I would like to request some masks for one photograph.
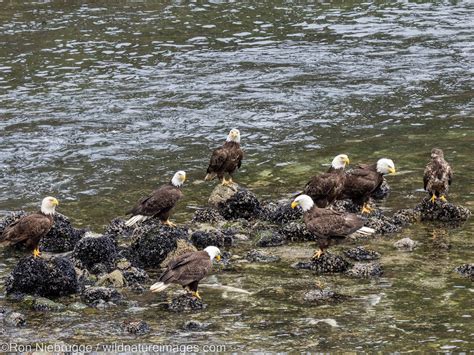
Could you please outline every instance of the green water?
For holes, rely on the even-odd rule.
[[[161,2],[20,2],[0,2],[0,210],[35,209],[44,195],[56,195],[61,203],[59,211],[71,217],[76,226],[86,226],[98,232],[113,218],[123,214],[139,197],[170,178],[175,170],[186,169],[189,179],[174,218],[179,223],[187,222],[196,208],[205,205],[214,184],[202,182],[211,150],[221,144],[230,128],[239,127],[246,156],[236,180],[266,201],[286,197],[299,190],[313,173],[321,172],[336,154],[347,153],[352,162],[372,162],[381,157],[393,158],[399,174],[388,178],[393,192],[381,205],[388,213],[415,205],[423,196],[422,173],[433,145],[442,148],[456,175],[448,199],[473,210],[472,150],[474,139],[472,80],[473,6],[470,2],[431,3],[283,2]],[[206,281],[246,289],[250,295],[202,287],[208,310],[188,317],[212,324],[205,332],[191,333],[181,330],[185,317],[165,312],[158,305],[162,299],[151,294],[128,295],[138,306],[62,313],[27,312],[28,326],[18,329],[6,329],[0,340],[36,341],[93,344],[116,341],[128,343],[154,343],[227,344],[227,350],[373,350],[396,351],[410,350],[465,351],[473,349],[472,282],[453,273],[454,267],[472,261],[473,225],[470,221],[458,229],[443,230],[432,224],[414,225],[400,233],[365,243],[382,254],[383,277],[377,280],[355,280],[341,275],[319,276],[290,268],[291,263],[310,257],[314,244],[295,244],[268,250],[283,259],[274,265],[240,264],[232,271],[218,271]],[[311,306],[302,302],[300,297],[318,281],[351,298],[337,305]],[[129,317],[147,320],[152,333],[140,338],[124,335],[118,325]],[[407,235],[421,244],[413,253],[397,253],[392,242]],[[3,257],[0,274],[3,280],[17,259]],[[240,256],[254,246],[249,241],[230,251]],[[452,247],[448,250],[440,250],[433,238],[444,238]],[[348,243],[334,248],[335,253],[349,247]]]

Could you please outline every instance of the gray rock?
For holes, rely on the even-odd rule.
[[[405,251],[409,251],[409,252],[413,251],[416,247],[418,243],[415,241],[407,237],[405,237],[395,242],[394,245],[398,250]]]
[[[123,238],[127,239],[131,237],[133,233],[134,229],[133,227],[127,227],[125,224],[125,220],[121,218],[115,218],[107,225],[104,231],[104,235],[109,237],[116,241]]]
[[[374,234],[382,234],[395,233],[401,231],[401,225],[396,225],[392,219],[388,217],[381,214],[373,215],[371,214],[370,216],[364,224],[364,226],[369,227],[375,229],[376,233]]]
[[[141,320],[127,320],[122,323],[122,327],[124,331],[130,334],[138,335],[142,335],[146,334],[150,332],[150,328],[148,324],[145,321]]]
[[[191,296],[187,294],[183,294],[177,297],[176,297],[167,305],[167,309],[174,312],[178,313],[185,312],[194,312],[204,310],[208,306],[197,298]]]
[[[308,261],[304,262],[297,262],[291,266],[297,269],[308,269],[314,271],[319,274],[326,273],[342,273],[348,270],[352,266],[353,265],[341,257],[336,255],[325,252],[320,258],[316,259],[312,259]]]
[[[474,264],[465,264],[455,268],[456,273],[457,272],[462,276],[472,279],[470,280],[474,280]]]
[[[115,270],[110,273],[103,275],[99,278],[97,282],[97,286],[106,286],[106,287],[110,286],[116,288],[121,288],[125,286],[126,285],[126,281],[121,271],[119,270]]]
[[[149,276],[145,270],[139,268],[133,267],[131,267],[127,269],[122,271],[123,276],[125,279],[128,285],[134,285],[134,289],[136,284],[144,283],[148,281],[149,280]]]
[[[80,268],[84,268],[95,274],[112,271],[115,267],[115,261],[117,257],[117,249],[115,241],[111,237],[102,235],[104,236],[82,238],[76,245],[72,255],[77,264]],[[99,268],[94,269],[95,264],[100,264],[104,266]]]
[[[224,219],[217,209],[207,207],[209,208],[204,208],[196,210],[192,218],[192,222],[195,223],[209,223],[214,224],[223,221]]]
[[[373,262],[369,263],[357,263],[350,269],[345,273],[350,276],[360,278],[370,278],[379,277],[383,275],[383,271],[380,264],[377,262]]]
[[[5,315],[4,319],[4,323],[9,326],[14,327],[18,327],[25,326],[26,324],[26,317],[22,314],[18,312],[12,312]]]
[[[269,255],[263,252],[253,249],[248,252],[245,257],[248,261],[252,262],[267,263],[276,262],[280,260],[280,257],[276,256]]]
[[[83,302],[91,306],[95,306],[96,307],[102,303],[106,302],[116,303],[122,301],[123,297],[121,293],[114,289],[103,287],[89,287],[84,290],[81,295],[81,298]]]
[[[211,194],[209,201],[210,205],[216,208],[223,217],[228,220],[243,218],[248,220],[249,219],[258,218],[261,210],[260,203],[255,194],[246,189],[234,184],[233,188],[221,185],[216,186],[216,187]]]
[[[305,293],[302,299],[306,302],[314,304],[318,304],[336,303],[341,301],[345,299],[346,297],[340,294],[336,293],[329,289],[318,289],[314,290],[311,290]]]
[[[347,257],[358,261],[375,260],[380,258],[380,254],[378,252],[371,250],[366,249],[362,246],[358,246],[345,251],[344,252],[345,256]]]
[[[297,222],[291,222],[286,224],[279,229],[279,234],[283,235],[287,240],[292,241],[314,241],[315,237],[308,231],[305,225],[301,220]]]
[[[265,230],[257,233],[257,237],[258,239],[256,243],[257,247],[268,247],[279,246],[283,245],[287,243],[287,240],[285,236],[273,231],[269,230]]]
[[[208,328],[208,324],[205,324],[195,320],[189,320],[183,325],[183,329],[187,331],[200,331],[204,330]]]
[[[23,305],[36,311],[61,311],[65,309],[66,308],[63,304],[55,302],[47,298],[41,297],[25,296],[23,299],[22,303]]]

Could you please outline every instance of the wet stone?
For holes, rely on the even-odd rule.
[[[38,311],[46,312],[47,311],[61,311],[65,309],[66,308],[63,304],[55,302],[47,298],[42,297],[26,296],[25,296],[22,302],[22,304],[33,310]]]
[[[26,211],[21,210],[19,211],[13,211],[11,212],[2,219],[0,221],[0,235],[1,235],[6,227],[20,218],[28,214],[27,213]]]
[[[455,270],[456,272],[463,276],[472,279],[470,280],[474,280],[474,264],[465,264],[455,268]]]
[[[388,197],[390,193],[391,189],[388,183],[384,177],[382,183],[371,195],[372,198],[377,200],[381,200]]]
[[[111,273],[103,275],[98,279],[97,284],[99,286],[110,286],[116,288],[121,288],[125,286],[126,285],[126,281],[121,271],[119,270],[115,270],[111,272]]]
[[[337,293],[336,293],[329,289],[314,289],[316,290],[311,290],[305,293],[302,299],[306,302],[314,304],[319,304],[334,303],[342,301],[346,297],[342,295]]]
[[[215,207],[224,218],[228,220],[243,218],[244,219],[249,219],[258,218],[261,210],[260,203],[255,194],[248,190],[235,184],[232,188],[226,186],[218,185],[213,191],[209,199],[211,206]]]
[[[395,242],[394,245],[397,249],[401,251],[405,251],[409,252],[413,251],[416,247],[418,243],[415,241],[407,237],[405,237]]]
[[[189,320],[183,325],[183,329],[187,331],[201,331],[207,329],[209,325],[207,324],[205,324],[195,320]]]
[[[375,260],[380,258],[380,254],[377,252],[372,250],[366,249],[362,246],[358,246],[345,251],[344,250],[344,255],[349,258],[359,261]]]
[[[217,209],[213,208],[202,208],[204,209],[200,209],[195,212],[192,218],[192,222],[195,223],[209,223],[214,224],[223,221],[224,219]]]
[[[187,294],[183,294],[174,298],[167,306],[168,310],[179,313],[184,312],[192,312],[204,310],[207,306],[207,304],[204,304],[202,301],[195,297],[191,296]]]
[[[300,221],[296,222],[291,222],[283,226],[279,229],[279,233],[285,237],[289,241],[314,241],[315,237],[308,231],[304,223]]]
[[[310,259],[309,261],[301,262],[297,262],[291,266],[297,269],[308,269],[314,271],[319,274],[326,273],[342,273],[348,270],[352,265],[352,264],[347,261],[343,258],[337,255],[330,254],[326,251],[320,258],[316,259]]]
[[[246,254],[245,259],[251,262],[267,263],[276,262],[280,260],[280,257],[276,256],[269,255],[266,253],[254,249],[252,250],[251,250]]]
[[[195,231],[191,236],[191,243],[199,249],[203,249],[209,246],[215,246],[219,248],[226,246],[231,246],[229,245],[225,245],[225,238],[224,234],[217,230],[212,231]]]
[[[146,271],[142,269],[134,267],[131,267],[127,269],[122,271],[123,276],[126,281],[127,285],[133,285],[147,282],[149,279],[149,277]]]
[[[80,268],[84,268],[95,274],[111,271],[115,268],[115,262],[117,255],[117,249],[115,241],[110,237],[102,235],[97,237],[86,237],[81,239],[76,245],[72,254],[75,261]],[[104,266],[96,267],[97,263]]]
[[[357,263],[350,269],[346,272],[346,274],[353,277],[362,278],[370,278],[379,277],[383,275],[383,271],[379,262],[371,262],[369,263]]]
[[[279,246],[283,245],[287,243],[287,240],[285,236],[273,231],[269,230],[265,230],[258,233],[257,232],[258,238],[256,245],[259,247],[270,247]]]
[[[291,200],[274,203],[269,203],[263,206],[261,211],[260,218],[279,224],[285,224],[289,222],[299,220],[302,218],[303,214],[302,210],[298,208],[291,208]]]
[[[115,240],[118,240],[124,238],[129,238],[132,236],[134,229],[133,227],[127,227],[125,224],[125,220],[121,218],[115,218],[107,225],[104,231],[104,235],[108,236]]]
[[[393,214],[392,219],[393,224],[400,226],[406,226],[421,220],[421,213],[418,211],[413,210],[415,209],[402,209],[396,212]]]
[[[26,324],[26,317],[22,314],[18,312],[11,312],[7,314],[6,314],[4,318],[4,323],[9,326],[14,327],[18,327],[25,326]]]
[[[130,334],[138,335],[142,335],[146,334],[150,332],[150,328],[148,324],[145,321],[141,320],[127,320],[122,323],[122,327],[124,331]]]
[[[452,203],[447,202],[443,202],[440,200],[436,200],[434,204],[430,201],[429,197],[425,197],[422,202],[415,207],[415,211],[419,212],[421,215],[421,220],[428,221],[455,222],[461,222],[465,221],[470,217],[471,213],[466,207],[456,205]]]
[[[73,250],[75,246],[81,238],[83,238],[86,233],[86,229],[77,229],[73,227],[68,217],[58,213],[54,214],[54,224],[50,231],[40,241],[39,246],[40,250],[50,252],[65,252]]]
[[[71,261],[63,257],[55,257],[49,260],[28,256],[20,260],[6,280],[6,290],[7,294],[15,293],[39,295],[46,297],[56,297],[75,293],[78,291],[79,285],[75,269]]]
[[[91,306],[97,306],[104,302],[107,303],[109,302],[114,303],[120,302],[123,298],[122,294],[116,290],[111,288],[103,287],[89,287],[84,290],[81,295],[81,298],[83,302]]]
[[[382,215],[378,216],[370,216],[364,224],[364,226],[369,227],[375,229],[377,235],[378,234],[382,234],[395,233],[401,231],[401,226],[394,224],[392,219],[388,217]]]

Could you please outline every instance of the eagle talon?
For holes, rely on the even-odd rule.
[[[430,199],[431,202],[434,203],[435,203],[436,199],[436,197],[434,193]]]
[[[163,222],[163,224],[168,226],[170,227],[174,227],[172,228],[176,227],[176,224],[168,220],[167,220]]]
[[[200,296],[198,291],[194,291],[196,292],[192,292],[192,296],[200,300],[202,299],[201,296]]]
[[[318,260],[316,259],[318,259],[323,255],[323,251],[320,249],[319,249],[313,254],[312,259]]]
[[[40,256],[41,254],[41,252],[40,252],[38,247],[34,249],[33,252],[33,257],[36,258]]]
[[[447,202],[447,200],[444,195],[441,195],[440,200],[443,202]]]
[[[362,213],[366,213],[368,214],[372,212],[373,210],[368,204],[364,204],[362,209],[361,212]]]

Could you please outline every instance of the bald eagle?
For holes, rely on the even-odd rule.
[[[152,285],[149,289],[153,292],[160,292],[164,290],[173,283],[181,285],[184,288],[190,290],[195,297],[201,299],[197,289],[200,281],[207,275],[211,268],[213,259],[219,261],[221,252],[216,246],[207,246],[204,250],[182,254],[169,262],[166,269],[159,278],[158,282]]]
[[[305,187],[303,193],[310,196],[318,207],[324,208],[336,200],[337,197],[340,196],[344,186],[345,176],[344,168],[349,162],[348,156],[344,154],[340,154],[333,159],[331,166],[326,173],[312,177]]]
[[[233,173],[239,168],[240,168],[243,157],[243,152],[240,147],[240,132],[236,129],[232,129],[228,135],[226,141],[223,146],[214,150],[212,154],[205,178],[206,182],[212,180],[216,177],[222,182],[222,185],[230,186],[233,184],[232,177]],[[225,174],[229,174],[229,180],[225,180]]]
[[[308,231],[315,236],[320,249],[314,253],[313,258],[319,258],[330,245],[344,239],[347,236],[355,232],[366,235],[375,233],[374,229],[363,226],[364,222],[360,217],[355,214],[340,212],[329,209],[324,209],[317,207],[309,196],[305,195],[300,195],[292,202],[291,207],[294,208],[300,206],[304,213],[304,221]]]
[[[394,173],[396,172],[394,164],[391,159],[382,158],[378,160],[376,164],[369,165],[367,164],[361,164],[356,168],[349,172],[346,176],[342,193],[342,198],[348,198],[358,205],[362,205],[362,213],[370,213],[372,209],[368,206],[368,202],[372,193],[383,183],[383,175]]]
[[[180,189],[186,178],[186,175],[184,171],[177,171],[169,183],[160,187],[149,195],[141,198],[135,206],[126,213],[133,216],[125,222],[126,226],[132,226],[138,222],[142,222],[150,218],[159,218],[162,223],[174,228],[176,225],[169,220],[172,210],[180,199],[184,196]]]
[[[20,218],[5,228],[0,238],[0,243],[10,245],[14,245],[21,244],[25,246],[29,249],[33,249],[33,253],[34,257],[38,257],[41,254],[38,247],[41,238],[49,232],[54,223],[53,216],[55,213],[55,208],[59,203],[57,199],[53,197],[45,197],[42,202],[40,211]]]
[[[437,198],[444,202],[446,201],[445,194],[446,196],[452,181],[453,173],[449,164],[445,161],[443,152],[441,149],[433,148],[431,152],[431,161],[426,166],[424,173],[424,189],[428,192],[431,197],[431,201],[434,203]]]

